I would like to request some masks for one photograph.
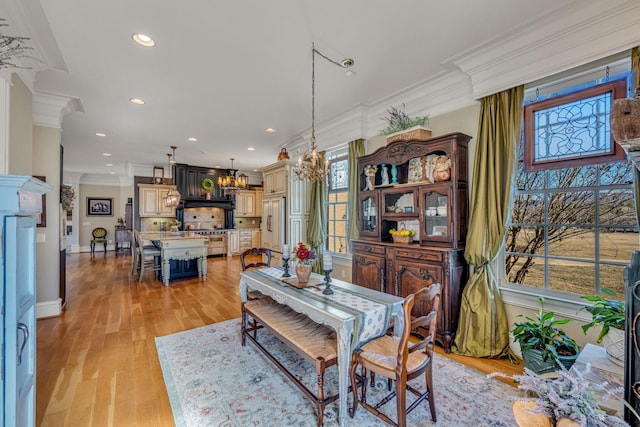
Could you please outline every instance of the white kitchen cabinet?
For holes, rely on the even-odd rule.
[[[239,232],[240,236],[239,235],[240,243],[240,253],[242,253],[247,250],[252,248],[252,231],[250,230],[242,230]]]
[[[279,165],[281,162],[283,167],[263,172],[264,190],[264,197],[282,196],[286,194],[287,188],[287,174],[286,161],[281,161],[275,165]]]
[[[42,195],[52,188],[47,185],[30,177],[22,176],[0,175],[0,244],[3,249],[0,253],[0,277],[2,281],[2,295],[0,339],[2,343],[2,352],[0,356],[0,395],[3,405],[1,426],[35,426],[36,368],[36,225],[35,215],[40,213],[42,205]]]
[[[281,253],[282,243],[288,243],[291,247],[300,242],[307,242],[306,236],[309,212],[309,182],[298,180],[295,174],[296,161],[284,160],[262,168],[264,185],[262,220],[262,246]]]
[[[240,254],[240,232],[237,230],[229,230],[228,233],[228,256],[236,255]]]
[[[175,217],[175,207],[167,207],[164,203],[164,198],[171,189],[175,189],[175,186],[165,185],[138,184],[139,190],[139,208],[138,212],[140,217]]]
[[[259,229],[255,229],[253,230],[252,231],[252,247],[257,248],[258,248],[262,247],[261,236],[261,230]]]
[[[254,203],[255,209],[255,215],[253,216],[260,217],[262,216],[262,206],[263,194],[264,194],[263,190],[256,190],[255,193],[255,205]]]
[[[236,204],[234,212],[234,216],[239,217],[251,217],[258,216],[256,213],[256,191],[239,191],[236,195]]]

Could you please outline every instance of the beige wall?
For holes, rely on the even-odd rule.
[[[124,207],[127,201],[127,197],[132,197],[130,192],[119,186],[112,186],[81,184],[79,194],[76,202],[79,208],[79,227],[78,242],[80,246],[80,251],[88,251],[92,234],[92,230],[97,227],[104,227],[107,231],[107,237],[109,245],[113,245],[115,227],[117,223],[118,216],[124,216]],[[87,197],[96,198],[113,198],[112,209],[113,215],[109,216],[87,216]]]
[[[47,183],[53,188],[46,196],[46,228],[37,228],[36,232],[39,236],[39,241],[36,246],[37,260],[37,301],[40,302],[57,300],[59,296],[59,253],[61,249],[60,208],[59,194],[60,188],[60,149],[61,133],[60,129],[38,126],[33,126],[33,175],[45,176]]]
[[[33,137],[32,114],[32,94],[28,88],[16,74],[13,74],[11,79],[10,100],[9,137],[9,174],[32,176]]]

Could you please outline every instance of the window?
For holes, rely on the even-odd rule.
[[[507,231],[505,253],[506,281],[516,285],[581,295],[598,294],[603,287],[613,289],[621,299],[625,298],[623,272],[639,242],[633,187],[633,164],[625,159],[618,160],[615,153],[615,144],[611,141],[608,109],[611,102],[612,83],[608,83],[573,91],[570,96],[557,96],[525,107],[525,116],[529,114],[522,140],[514,193],[514,202],[511,220]],[[624,91],[614,93],[618,97],[627,97],[628,86],[624,80]]]
[[[348,213],[348,149],[345,148],[334,152],[327,153],[327,159],[329,163],[328,198],[328,230],[327,249],[332,252],[339,253],[347,253],[347,235]]]

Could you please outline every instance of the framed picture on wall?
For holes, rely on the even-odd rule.
[[[87,216],[112,216],[113,214],[112,208],[113,204],[113,198],[99,198],[87,197]]]
[[[36,223],[37,227],[46,227],[46,194],[42,194],[42,210],[40,214],[36,215]],[[46,177],[44,176],[36,176],[34,175],[33,177],[43,182],[46,182]]]

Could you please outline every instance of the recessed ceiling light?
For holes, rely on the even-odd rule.
[[[141,99],[137,98],[129,98],[130,102],[135,103],[133,104],[141,105],[145,104],[145,101]]]
[[[112,171],[111,170],[110,174],[116,174],[116,172]]]
[[[253,172],[258,172],[258,169],[253,169]]]
[[[267,128],[264,130],[268,133],[275,133],[276,131],[276,129],[274,128],[269,128],[271,127]]]
[[[109,157],[112,155],[109,153],[103,153],[103,156]]]
[[[111,167],[114,165],[110,163],[107,163],[106,165],[107,167]]]
[[[248,151],[255,151],[255,148],[253,147],[248,147]]]
[[[136,33],[132,35],[132,39],[138,44],[145,47],[152,47],[155,45],[155,41],[150,37],[144,34],[138,33]]]
[[[199,141],[198,140],[198,139],[194,137],[190,137],[189,136],[188,141],[195,142]]]
[[[104,133],[98,132],[97,131],[96,136],[102,137],[106,137],[106,134]]]
[[[215,165],[214,168],[220,168],[220,166],[219,165]]]

